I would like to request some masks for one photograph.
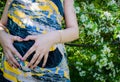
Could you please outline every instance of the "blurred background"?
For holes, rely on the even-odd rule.
[[[79,24],[79,39],[73,42],[64,44],[66,45],[66,47],[68,60],[70,71],[71,82],[115,82],[120,82],[120,0],[74,0],[75,2],[74,7],[75,5],[75,11],[77,15],[77,19]],[[0,0],[0,18],[3,11],[5,5],[5,1],[7,0]],[[3,53],[2,51],[2,47],[0,47],[0,58]],[[64,24],[63,22],[63,26],[64,28]]]

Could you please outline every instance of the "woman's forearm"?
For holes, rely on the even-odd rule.
[[[0,37],[3,35],[1,34],[7,32],[6,29],[6,28],[0,21]]]
[[[78,28],[66,28],[68,29],[61,30],[53,31],[49,33],[47,33],[49,39],[50,38],[55,44],[58,43],[64,43],[69,42],[75,40],[79,38],[79,32]]]
[[[69,42],[75,40],[79,38],[79,33],[77,19],[74,7],[74,0],[64,0],[64,13],[65,19],[66,29],[61,31],[60,30],[61,37],[61,41],[62,43]]]
[[[0,43],[1,45],[2,37],[3,37],[5,32],[4,28],[0,23]]]
[[[75,40],[79,38],[79,32],[78,28],[68,28],[66,29],[61,31],[61,36],[60,34],[61,40],[62,43],[69,42]]]

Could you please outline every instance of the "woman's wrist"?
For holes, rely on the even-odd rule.
[[[1,39],[4,35],[5,32],[3,28],[1,26],[0,28],[0,45],[1,43]]]
[[[59,38],[59,43],[62,43],[63,39],[62,34],[63,30],[58,30]]]
[[[63,42],[62,34],[63,30],[58,30],[54,32],[54,42],[55,44],[62,43],[63,43],[62,40]]]
[[[0,23],[0,41],[2,36],[3,38],[6,32],[5,28],[7,28],[5,26]]]
[[[3,24],[2,24],[0,22],[0,31],[6,31],[5,27],[6,28]]]
[[[4,28],[0,27],[0,37],[2,34],[3,33],[5,32]]]
[[[56,30],[58,31],[54,31],[47,33],[49,39],[47,40],[49,40],[54,44],[62,43],[62,30]]]

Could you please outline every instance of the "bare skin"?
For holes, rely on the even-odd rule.
[[[43,68],[46,64],[47,60],[49,51],[51,46],[58,43],[63,43],[72,41],[78,38],[79,37],[78,26],[75,12],[74,11],[74,7],[73,5],[74,1],[72,0],[64,0],[64,10],[66,26],[66,29],[63,30],[59,32],[60,31],[56,31],[50,32],[46,34],[34,35],[30,35],[25,38],[26,39],[21,39],[20,37],[16,36],[15,36],[10,35],[3,31],[2,27],[6,25],[7,17],[7,8],[9,3],[7,4],[5,8],[4,13],[1,19],[1,25],[4,25],[0,27],[0,43],[1,43],[4,50],[5,55],[10,62],[11,60],[11,64],[15,67],[18,67],[19,65],[15,59],[13,58],[13,54],[16,54],[21,60],[25,60],[29,57],[31,53],[35,51],[36,52],[31,60],[28,65],[28,67],[33,68],[34,68],[38,65],[42,58],[44,58],[44,60],[42,66]],[[17,51],[13,46],[12,43],[15,41],[28,41],[31,40],[35,40],[35,43],[28,51],[24,56],[25,57],[21,57],[19,53]],[[7,40],[6,42],[6,37],[8,37]],[[9,47],[7,46],[8,44],[9,46]],[[7,2],[9,2],[8,0]],[[14,37],[14,40],[13,38]]]
[[[2,17],[0,21],[0,44],[2,45],[4,53],[7,59],[7,60],[11,66],[15,67],[16,68],[20,66],[18,62],[16,60],[13,55],[15,55],[19,57],[21,60],[22,58],[22,57],[14,47],[13,44],[14,41],[22,41],[22,39],[20,37],[11,35],[7,33],[4,31],[6,23],[7,23],[7,12],[9,5],[11,2],[12,1],[8,0],[6,3],[6,4]]]

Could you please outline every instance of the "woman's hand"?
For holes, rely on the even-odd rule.
[[[22,59],[22,57],[16,49],[14,48],[13,43],[15,41],[22,41],[22,39],[20,37],[11,35],[2,30],[0,30],[0,42],[3,48],[4,53],[7,59],[8,63],[12,66],[16,68],[20,66],[16,59],[15,59],[14,55],[18,56],[18,58]]]
[[[24,55],[23,60],[25,60],[29,57],[27,56],[31,56],[29,55],[32,54],[35,50],[35,53],[33,57],[28,65],[28,67],[32,68],[32,69],[36,67],[40,62],[42,58],[44,58],[42,66],[43,68],[45,66],[48,58],[48,54],[51,47],[54,43],[54,42],[51,37],[47,34],[42,34],[38,35],[30,35],[25,38],[24,41],[33,40],[35,41],[34,45],[30,48],[26,54]]]

